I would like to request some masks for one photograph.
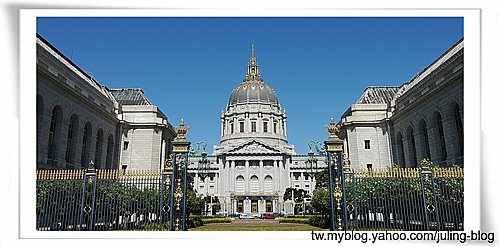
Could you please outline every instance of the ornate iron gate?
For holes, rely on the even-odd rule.
[[[37,170],[37,206],[36,211],[37,219],[36,230],[47,231],[61,230],[68,231],[142,230],[168,230],[168,216],[170,200],[170,184],[171,170],[132,170],[127,172],[118,170],[101,170],[90,168],[86,170]]]
[[[345,170],[342,175],[344,202],[343,206],[344,212],[344,229],[349,230],[410,230],[415,231],[438,230],[463,230],[464,209],[463,205],[463,169],[458,167],[452,168],[400,168],[365,170]]]

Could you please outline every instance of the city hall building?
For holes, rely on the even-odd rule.
[[[176,134],[166,115],[146,97],[142,89],[110,89],[96,81],[60,52],[41,36],[37,35],[37,169],[77,169],[86,168],[91,159],[97,168],[133,170],[163,168],[172,151],[171,141],[175,138]],[[206,177],[199,176],[198,169],[199,156],[190,156],[188,172],[194,175],[194,188],[198,194],[218,198],[219,214],[250,213],[257,215],[267,212],[293,214],[293,203],[282,200],[286,188],[294,188],[312,192],[316,182],[306,171],[307,154],[296,154],[294,146],[287,141],[287,116],[279,102],[276,92],[264,81],[253,47],[243,80],[230,92],[226,107],[220,116],[220,126],[221,138],[209,157],[210,169]],[[353,168],[383,168],[395,165],[413,167],[424,157],[442,166],[463,163],[463,40],[460,40],[415,77],[399,86],[377,87],[368,87],[359,99],[342,115],[340,123],[342,137]],[[326,168],[325,156],[317,156],[319,169]],[[325,119],[329,119],[329,112],[324,112]]]

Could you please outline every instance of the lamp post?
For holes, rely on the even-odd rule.
[[[198,141],[200,142],[196,142],[191,153],[195,155],[199,155],[200,146],[202,149],[201,158],[198,162],[197,170],[198,172],[198,176],[203,180],[201,181],[205,181],[205,178],[209,175],[210,171],[210,162],[207,157],[206,146],[208,145],[203,141]],[[207,214],[208,210],[208,200],[206,199],[205,202],[205,214]],[[207,194],[206,198],[211,195]],[[208,188],[208,186],[205,187]]]
[[[173,161],[171,185],[171,193],[169,230],[174,231],[187,230],[186,208],[187,182],[187,176],[188,156],[189,148],[191,143],[186,139],[185,135],[188,131],[188,127],[184,127],[184,120],[181,118],[180,126],[175,129],[177,133],[176,140],[172,141],[173,149]]]
[[[318,149],[317,144],[318,146],[318,142],[314,141],[309,141],[308,144],[309,147],[308,158],[305,163],[306,165],[306,173],[309,175],[310,179],[310,188],[308,188],[312,191],[313,190],[312,186],[314,177],[318,170],[318,160],[314,155],[314,153],[312,149],[313,145],[316,145],[317,150]],[[303,203],[303,213],[305,214],[306,209],[305,200],[305,196],[304,194]]]
[[[329,138],[324,142],[327,154],[327,163],[329,175],[329,190],[331,210],[331,221],[330,230],[345,230],[345,224],[345,208],[342,203],[345,205],[345,196],[342,192],[342,184],[343,168],[342,164],[343,152],[343,141],[339,138],[337,134],[340,130],[340,126],[335,125],[334,119],[332,117],[329,125],[326,126],[327,130],[330,134]],[[344,218],[344,221],[341,219]]]

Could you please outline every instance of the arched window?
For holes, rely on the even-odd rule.
[[[245,185],[244,178],[243,176],[239,176],[236,178],[236,182],[235,191],[238,192],[245,192]]]
[[[431,159],[430,150],[428,133],[427,126],[426,122],[423,120],[420,121],[419,127],[421,134],[422,152],[422,156],[430,160]]]
[[[405,167],[405,159],[403,142],[403,138],[401,132],[398,132],[397,137],[398,156],[398,160],[400,167]]]
[[[102,163],[102,159],[103,141],[103,133],[102,129],[99,129],[97,133],[96,139],[95,154],[95,161],[94,163],[96,168],[100,168],[103,167],[101,161]]]
[[[264,192],[273,192],[273,184],[272,177],[268,175],[264,179]]]
[[[52,111],[51,120],[49,130],[48,151],[47,155],[48,159],[52,162],[52,161],[57,160],[58,150],[58,146],[60,135],[60,129],[62,118],[62,110],[60,106],[55,106]]]
[[[75,149],[76,147],[75,143],[76,135],[78,131],[78,117],[74,114],[70,117],[70,122],[68,128],[67,142],[66,149],[65,157],[66,163],[73,164],[75,161]]]
[[[444,128],[442,120],[442,117],[440,113],[436,112],[435,114],[435,118],[438,131],[438,136],[440,151],[441,155],[440,158],[441,160],[439,161],[446,161],[447,157],[446,145],[444,132]]]
[[[92,133],[92,127],[90,123],[91,122],[87,122],[84,129],[82,141],[82,147],[81,162],[81,166],[84,167],[88,167],[90,150],[90,144]]]
[[[416,167],[417,165],[416,147],[415,143],[414,132],[412,127],[409,127],[407,133],[407,135],[409,139],[409,145],[410,159],[411,163],[410,166],[412,167]]]
[[[463,125],[461,111],[459,105],[455,103],[453,106],[453,111],[455,123],[455,128],[458,141],[460,154],[463,156],[464,142],[463,129]]]
[[[113,136],[110,134],[108,137],[107,149],[106,160],[106,168],[108,169],[112,169],[113,167],[113,157],[114,141]]]
[[[258,177],[254,175],[250,179],[250,192],[259,192],[259,181]]]

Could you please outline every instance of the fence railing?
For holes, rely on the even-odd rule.
[[[132,170],[130,171],[89,169],[85,170],[37,170],[36,207],[36,224],[37,230],[46,231],[63,230],[67,231],[78,230],[168,230],[169,190],[170,173],[166,171],[150,170]]]
[[[344,182],[343,191],[345,198],[343,206],[345,229],[350,230],[412,230],[416,231],[427,230],[463,230],[464,210],[464,200],[463,169],[458,167],[451,168],[400,168],[344,171],[342,178]]]

